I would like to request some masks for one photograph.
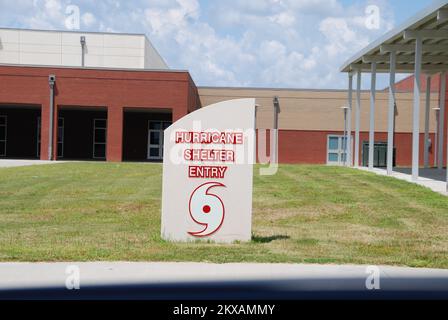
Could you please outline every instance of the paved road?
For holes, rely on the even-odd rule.
[[[67,278],[74,275],[79,271],[80,286],[99,285],[142,284],[140,283],[152,284],[190,282],[228,281],[275,280],[292,280],[297,281],[315,279],[319,280],[318,284],[313,284],[314,289],[326,289],[337,286],[349,278],[352,288],[358,290],[365,287],[367,277],[373,273],[367,266],[351,265],[318,265],[296,264],[241,264],[175,263],[114,262],[73,262],[69,263],[0,263],[0,290],[10,288],[65,287]],[[396,267],[378,266],[382,287],[402,279],[413,279],[406,285],[410,288],[427,284],[436,279],[441,288],[448,289],[448,270],[432,269],[419,269]]]

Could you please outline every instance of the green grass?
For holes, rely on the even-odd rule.
[[[238,262],[278,262],[382,264],[448,268],[448,199],[421,187],[394,179],[345,168],[321,166],[283,165],[276,176],[259,176],[256,167],[254,182],[253,236],[252,242],[227,245],[210,243],[169,243],[160,239],[161,165],[154,164],[72,163],[62,163],[54,165],[0,169],[0,261],[78,261],[101,260]]]

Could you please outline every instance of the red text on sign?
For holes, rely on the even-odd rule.
[[[184,159],[188,161],[201,161],[224,162],[235,162],[235,155],[234,151],[230,150],[203,149],[186,149],[184,152]]]
[[[220,179],[224,179],[226,170],[227,170],[227,167],[219,166],[189,166],[188,173],[190,178],[207,178]]]
[[[243,133],[233,132],[194,132],[176,131],[175,142],[178,144],[184,143],[203,144],[243,144]]]

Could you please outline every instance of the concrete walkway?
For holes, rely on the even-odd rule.
[[[24,166],[39,165],[50,164],[63,163],[60,161],[55,161],[35,160],[25,160],[5,159],[1,159],[0,162],[0,168],[5,167],[17,167]]]
[[[445,169],[440,170],[436,168],[420,168],[419,172],[419,176],[423,178],[426,178],[443,182],[447,182],[447,174]],[[394,168],[394,171],[397,172],[409,175],[412,175],[412,169],[410,168],[405,168],[399,167],[401,168]]]
[[[421,175],[417,181],[412,180],[412,175],[408,173],[410,169],[393,169],[395,170],[391,176],[392,177],[412,183],[428,188],[435,192],[439,193],[443,195],[448,196],[446,180],[443,180],[442,176],[446,174],[445,170],[440,171],[436,169],[421,169]],[[385,169],[375,168],[371,171],[366,167],[359,167],[358,169],[365,171],[372,172],[381,175],[387,176],[387,172]]]
[[[322,265],[300,264],[267,264],[245,263],[220,264],[198,263],[159,263],[137,262],[69,262],[65,263],[0,263],[0,290],[19,288],[37,288],[46,286],[65,288],[67,279],[70,275],[79,274],[80,286],[97,285],[123,284],[200,282],[219,281],[240,281],[257,280],[261,281],[292,280],[296,281],[318,279],[323,287],[329,284],[324,280],[344,282],[348,278],[357,289],[365,288],[366,279],[372,272],[369,266],[355,265]],[[387,286],[387,281],[396,281],[400,279],[424,279],[428,281],[435,280],[445,282],[445,289],[448,284],[448,270],[434,269],[423,269],[383,266],[377,266],[379,275],[383,284]]]

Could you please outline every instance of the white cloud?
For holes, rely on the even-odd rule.
[[[326,43],[325,48],[329,57],[334,57],[338,55],[346,53],[353,48],[363,47],[368,44],[368,40],[366,37],[358,36],[354,29],[350,27],[347,19],[341,18],[326,18],[320,23],[319,28],[320,32],[324,35],[327,40],[327,45]]]
[[[321,16],[332,14],[339,14],[343,9],[342,5],[336,0],[285,0],[285,3],[290,7],[296,10],[300,10],[302,13],[311,14],[315,14]]]
[[[270,21],[278,24],[281,26],[285,27],[289,27],[293,26],[295,22],[295,18],[293,14],[290,12],[283,12],[269,17],[269,19]]]
[[[83,25],[88,28],[89,27],[90,27],[96,23],[96,19],[94,15],[92,13],[88,12],[85,13],[81,15],[83,16],[81,17]]]
[[[7,26],[52,29],[64,29],[65,9],[68,4],[78,4],[81,14],[81,28],[93,31],[131,32],[146,33],[159,51],[173,68],[188,69],[199,85],[236,85],[288,87],[338,88],[346,86],[346,75],[339,73],[339,67],[347,58],[393,26],[394,18],[387,1],[377,0],[346,5],[339,0],[231,0],[210,2],[203,0],[138,0],[130,1],[108,0],[99,1],[79,0],[74,3],[69,0],[36,0],[32,2],[24,0],[0,0],[0,20]],[[365,25],[365,7],[372,3],[378,5],[381,10],[380,30],[368,30]]]
[[[190,20],[195,21],[199,18],[199,3],[195,0],[176,0],[176,6],[161,9],[156,7],[149,8],[145,10],[146,21],[151,30],[151,33],[160,36],[164,36],[182,29],[183,28],[187,28]]]
[[[23,22],[27,24],[27,26],[31,28],[52,29],[56,27],[61,27],[64,25],[65,17],[63,13],[63,3],[59,0],[34,0],[32,5],[31,12],[35,15],[31,16],[23,15]]]

